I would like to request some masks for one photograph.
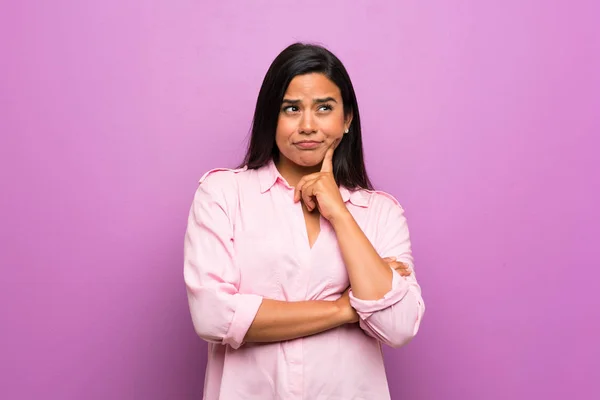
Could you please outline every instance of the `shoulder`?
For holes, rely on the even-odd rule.
[[[365,228],[372,235],[374,242],[380,245],[389,241],[408,235],[408,221],[403,207],[395,196],[387,192],[379,190],[360,190],[368,199],[370,204],[367,208],[367,213]]]
[[[208,171],[200,178],[198,184],[201,186],[213,189],[225,188],[235,183],[237,178],[236,178],[238,174],[247,170],[247,166],[242,168],[235,169],[227,168],[215,168]]]
[[[396,208],[403,209],[399,201],[391,194],[387,192],[379,190],[373,190],[359,189],[353,193],[351,197],[351,201],[361,203],[365,206],[369,208],[378,209],[391,209]]]
[[[238,181],[239,180],[238,175],[246,171],[246,167],[236,169],[226,168],[215,168],[208,171],[202,175],[198,182],[196,197],[198,199],[209,197],[219,202],[223,201],[229,203],[237,197],[239,184]]]
[[[372,190],[360,189],[353,192],[349,200],[354,204],[366,208],[367,213],[370,217],[382,221],[391,218],[401,217],[404,213],[404,209],[398,200],[391,194],[387,192],[379,190]]]

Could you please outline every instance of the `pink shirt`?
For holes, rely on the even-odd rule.
[[[204,394],[205,400],[349,400],[354,399],[381,400],[390,398],[384,367],[381,344],[398,347],[408,342],[417,332],[424,310],[420,287],[416,281],[408,229],[403,210],[394,197],[382,192],[340,188],[342,197],[358,224],[382,257],[395,257],[413,268],[413,274],[404,278],[394,271],[392,288],[381,300],[365,301],[350,295],[351,303],[361,317],[358,324],[349,324],[315,335],[294,340],[264,344],[242,342],[264,298],[287,301],[318,300],[336,300],[350,284],[334,232],[327,220],[321,218],[321,231],[314,245],[310,248],[301,204],[292,202],[294,190],[280,175],[272,161],[261,169],[214,169],[202,177],[191,207],[184,247],[184,274],[192,320],[196,331],[209,345]]]

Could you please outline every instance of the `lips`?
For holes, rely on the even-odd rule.
[[[316,141],[301,141],[299,142],[295,142],[294,145],[302,149],[312,149],[316,148],[320,146],[322,142]]]

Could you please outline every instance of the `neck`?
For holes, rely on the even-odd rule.
[[[300,166],[280,155],[278,162],[275,164],[278,170],[281,175],[287,182],[290,186],[295,187],[300,180],[305,176],[320,171],[321,165],[317,165],[309,167]]]

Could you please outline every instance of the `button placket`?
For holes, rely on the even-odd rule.
[[[303,349],[302,344],[303,340],[301,337],[300,339],[296,339],[287,343],[289,352],[289,361],[288,365],[289,389],[292,399],[303,399],[303,387],[304,383],[303,368]]]

